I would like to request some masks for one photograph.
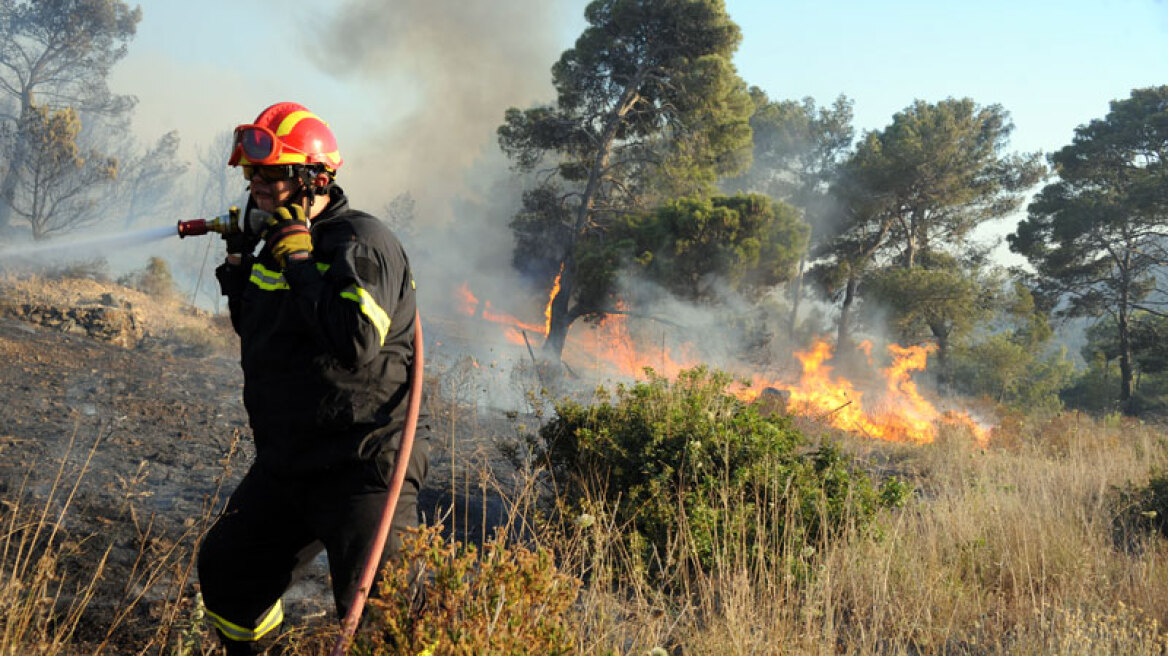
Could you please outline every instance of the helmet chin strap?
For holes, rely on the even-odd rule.
[[[306,166],[301,168],[298,172],[298,178],[300,185],[296,195],[289,202],[301,205],[306,217],[311,217],[310,211],[316,196],[328,194],[328,185],[317,187],[314,182],[318,172]]]

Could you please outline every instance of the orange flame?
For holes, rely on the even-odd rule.
[[[468,286],[464,281],[455,293],[459,304],[459,311],[463,314],[472,316],[476,315],[486,321],[504,326],[503,336],[510,342],[521,345],[525,344],[522,330],[537,333],[543,330],[540,326],[522,321],[506,313],[500,313],[492,310],[490,301],[481,302],[470,290]]]
[[[561,263],[560,269],[554,280],[553,285],[545,311],[545,329],[544,336],[550,336],[552,312],[552,305],[560,291],[561,287],[561,280],[564,268],[564,263]]]
[[[767,380],[760,376],[755,376],[750,387],[734,392],[741,400],[754,401],[766,387],[784,391],[789,395],[787,406],[791,411],[821,419],[838,428],[880,439],[899,442],[928,443],[935,440],[938,422],[969,427],[978,443],[983,445],[988,442],[989,433],[966,413],[942,412],[921,395],[910,375],[925,368],[928,354],[935,349],[934,345],[903,347],[894,344],[887,347],[893,359],[891,365],[880,371],[884,380],[883,389],[872,390],[876,402],[866,403],[865,394],[846,378],[833,375],[833,368],[824,363],[832,357],[832,347],[825,341],[819,340],[809,350],[794,353],[802,365],[802,376],[795,384]],[[869,356],[871,351],[870,342],[859,347]]]
[[[668,378],[674,378],[680,371],[698,366],[701,362],[692,352],[692,346],[671,347],[663,341],[645,349],[638,346],[639,340],[629,327],[628,316],[624,314],[609,314],[589,330],[575,330],[569,335],[565,351],[565,359],[585,360],[591,362],[596,369],[605,373],[628,378],[640,378],[647,367]],[[624,312],[626,308],[623,302],[617,302],[616,310]]]

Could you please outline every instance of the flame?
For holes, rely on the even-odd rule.
[[[833,367],[825,364],[833,355],[831,345],[820,339],[808,350],[794,353],[802,366],[802,375],[795,384],[769,380],[757,375],[753,377],[751,386],[733,391],[741,400],[754,401],[767,387],[788,393],[787,408],[793,412],[820,419],[837,428],[879,439],[898,442],[929,443],[935,441],[938,423],[965,426],[972,432],[976,441],[983,445],[988,442],[989,432],[967,414],[954,411],[942,412],[922,396],[912,376],[913,372],[924,370],[930,353],[935,349],[935,345],[903,347],[893,344],[887,348],[893,360],[888,367],[880,370],[884,388],[873,389],[868,397],[850,380],[833,374]],[[871,357],[871,343],[860,344],[860,350]]]
[[[473,316],[479,303],[478,299],[474,295],[469,289],[468,285],[464,281],[456,291],[457,300],[459,301],[459,311],[464,314]]]
[[[550,293],[548,302],[544,312],[545,320],[545,329],[544,333],[545,337],[550,335],[552,315],[552,305],[560,291],[561,287],[561,280],[564,268],[564,263],[561,263],[560,269],[554,280],[552,289]]]
[[[642,377],[647,367],[668,378],[674,378],[680,371],[698,366],[702,362],[694,354],[692,345],[672,346],[665,343],[663,339],[652,346],[641,348],[640,344],[650,340],[639,338],[630,327],[627,314],[608,314],[595,325],[576,328],[569,334],[565,347],[564,360],[589,362],[598,373],[634,379]],[[618,301],[615,309],[622,313],[627,309],[624,303]]]
[[[490,301],[481,302],[470,290],[468,286],[464,281],[456,292],[460,312],[465,315],[476,316],[486,321],[504,326],[503,335],[509,342],[520,345],[525,344],[523,331],[539,333],[542,329],[540,326],[522,321],[517,318],[505,313],[500,313],[492,310]]]

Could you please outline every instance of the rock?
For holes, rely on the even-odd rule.
[[[754,404],[758,409],[760,414],[767,417],[773,416],[777,414],[786,414],[787,407],[790,397],[790,392],[786,390],[782,390],[772,387],[765,387],[754,402]]]
[[[129,310],[113,307],[99,306],[62,309],[57,307],[26,303],[20,306],[5,308],[10,313],[29,322],[58,330],[62,332],[84,334],[92,338],[112,343],[125,348],[135,348],[141,341],[144,335],[137,317]]]

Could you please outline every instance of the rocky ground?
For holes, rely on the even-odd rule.
[[[0,277],[0,387],[6,394],[0,409],[0,520],[48,507],[54,517],[64,509],[62,532],[55,538],[64,548],[61,565],[68,578],[83,581],[101,565],[100,555],[109,548],[101,581],[76,640],[95,647],[116,626],[104,653],[135,653],[154,636],[164,614],[192,607],[196,586],[190,567],[195,542],[246,469],[252,454],[233,336],[225,319],[188,307],[176,298],[158,299],[109,281],[6,274]],[[497,435],[508,430],[506,416],[465,409],[432,394],[431,475],[420,506],[426,518],[443,517],[461,539],[478,540],[499,517],[501,505],[482,474],[504,466],[493,443]],[[307,622],[332,616],[323,560],[287,597],[291,622]]]

